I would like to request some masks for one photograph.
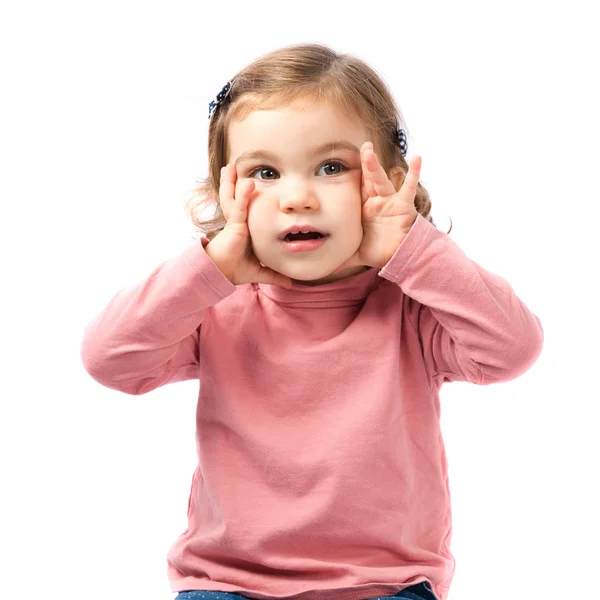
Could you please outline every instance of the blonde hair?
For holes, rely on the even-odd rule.
[[[265,54],[240,71],[229,81],[233,82],[228,96],[214,111],[210,120],[208,138],[208,177],[197,179],[198,187],[194,188],[184,207],[188,216],[201,233],[211,240],[224,228],[226,221],[219,202],[220,170],[226,164],[228,123],[233,119],[243,119],[253,111],[283,108],[294,102],[333,104],[347,116],[357,118],[377,137],[378,157],[387,174],[392,167],[400,167],[405,177],[408,172],[408,165],[398,144],[396,134],[397,127],[408,131],[401,113],[385,83],[375,70],[363,61],[349,54],[340,54],[324,44],[305,43],[288,46]],[[425,188],[419,182],[414,203],[418,212],[435,226],[431,213],[431,201]],[[213,218],[201,220],[197,215],[197,211],[211,206],[216,208]]]

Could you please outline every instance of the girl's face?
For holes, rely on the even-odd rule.
[[[333,272],[356,252],[363,237],[362,218],[360,148],[365,141],[374,141],[367,130],[358,122],[348,120],[342,113],[322,104],[308,108],[295,104],[283,109],[255,111],[242,121],[231,121],[228,133],[228,162],[235,161],[237,170],[236,197],[240,186],[248,178],[254,179],[255,189],[249,203],[248,222],[254,253],[262,264],[306,285],[323,284],[364,271],[366,267],[355,267]],[[320,247],[312,251],[290,252],[279,239],[284,231],[291,227],[297,230],[301,226],[312,226],[327,235]],[[325,147],[335,142],[334,148]]]

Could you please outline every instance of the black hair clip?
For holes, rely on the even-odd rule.
[[[211,117],[213,112],[217,107],[223,103],[225,99],[229,96],[233,82],[227,82],[226,84],[219,93],[214,100],[209,103],[209,120]]]
[[[407,140],[406,133],[403,129],[397,128],[396,133],[396,140],[403,156],[406,156],[407,152]]]

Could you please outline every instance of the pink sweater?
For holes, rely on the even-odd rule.
[[[440,600],[446,600],[456,564],[450,549],[452,522],[446,456],[440,429],[440,388],[444,382],[463,381],[484,385],[512,380],[527,371],[540,355],[544,338],[540,320],[519,299],[507,281],[470,260],[450,237],[419,215],[407,237],[387,265],[333,283],[313,287],[296,284],[290,289],[263,284],[232,285],[205,252],[206,238],[156,268],[143,282],[120,291],[86,327],[81,348],[82,361],[89,375],[102,385],[132,395],[146,394],[165,384],[191,379],[200,380],[196,429],[198,465],[192,477],[188,508],[188,526],[167,552],[168,574],[172,591],[211,590],[234,592],[256,599],[294,597],[298,600],[357,600],[390,594],[427,579]]]

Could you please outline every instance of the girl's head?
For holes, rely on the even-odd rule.
[[[309,283],[324,283],[356,273],[359,269],[333,272],[356,252],[362,239],[361,210],[361,163],[358,151],[364,142],[372,141],[378,157],[397,190],[409,168],[397,142],[396,127],[406,128],[401,114],[384,82],[374,70],[358,58],[340,54],[321,44],[298,44],[274,51],[258,59],[230,79],[233,83],[226,101],[216,108],[210,120],[208,145],[209,177],[201,181],[186,209],[192,221],[210,240],[225,226],[226,218],[219,204],[220,169],[231,161],[236,162],[237,180],[236,191],[247,178],[252,178],[256,187],[249,204],[248,223],[254,252],[261,263],[294,279]],[[329,235],[321,249],[308,253],[289,253],[282,248],[278,236],[289,226],[310,224]],[[431,202],[425,189],[419,184],[415,201],[417,212],[430,221]],[[215,218],[199,221],[195,210],[204,205],[216,205]],[[344,148],[339,142],[350,143]]]

